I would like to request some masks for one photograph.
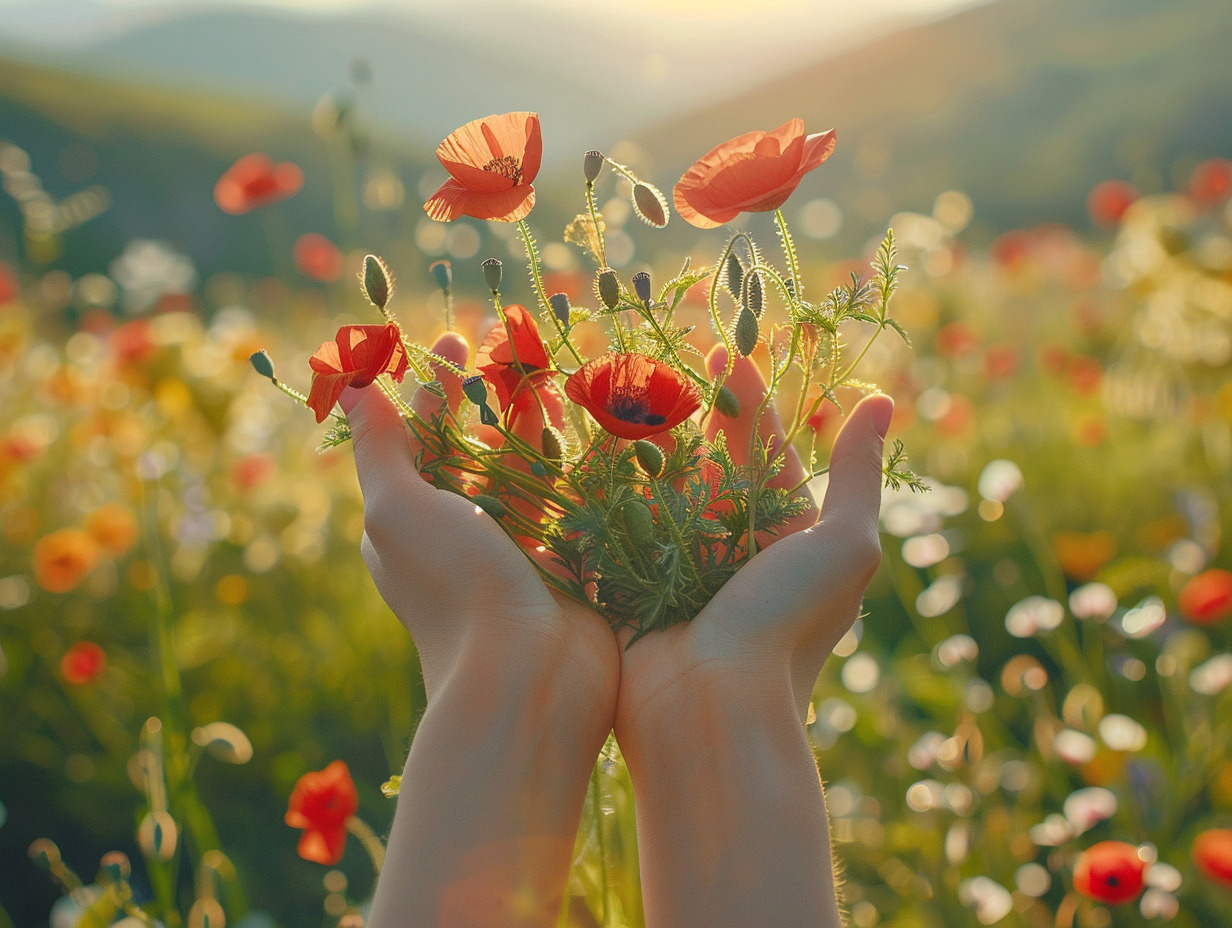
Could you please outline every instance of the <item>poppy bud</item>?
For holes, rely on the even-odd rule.
[[[499,291],[502,278],[502,264],[500,260],[496,258],[488,258],[483,261],[481,265],[485,283],[494,294]]]
[[[755,348],[759,333],[759,328],[756,315],[746,306],[741,309],[737,318],[735,330],[735,341],[737,349],[742,356],[748,356]]]
[[[760,275],[756,271],[744,278],[741,294],[742,305],[751,311],[757,318],[761,317],[763,309],[763,290]]]
[[[369,301],[383,311],[392,295],[393,287],[393,281],[388,269],[381,259],[374,255],[367,255],[364,260],[362,279],[362,290]]]
[[[640,466],[649,476],[657,478],[662,474],[665,462],[663,453],[660,447],[652,442],[645,439],[640,439],[634,442],[635,455]]]
[[[734,252],[729,252],[726,262],[727,284],[729,290],[733,296],[738,296],[742,293],[744,270],[743,265]]]
[[[487,403],[487,390],[482,375],[474,375],[463,379],[462,384],[463,393],[472,403],[478,406]]]
[[[131,874],[131,863],[127,855],[118,851],[112,851],[105,854],[100,860],[100,869],[109,882],[116,883],[126,882]]]
[[[553,313],[562,326],[568,327],[570,322],[571,305],[567,294],[561,292],[550,295],[548,300],[553,312]]]
[[[542,478],[547,476],[547,470],[541,461],[537,460],[530,461],[530,471],[534,476]]]
[[[494,518],[499,518],[507,514],[508,510],[504,503],[494,497],[488,495],[480,494],[470,498],[477,507],[490,516]]]
[[[620,301],[619,283],[616,272],[610,268],[604,268],[599,271],[596,283],[596,290],[599,297],[607,309],[612,310],[618,306]]]
[[[36,840],[29,846],[28,856],[38,867],[44,870],[49,870],[61,863],[61,854],[56,844],[48,839],[42,838]]]
[[[584,173],[588,185],[593,184],[600,172],[604,163],[605,159],[602,153],[596,150],[590,150],[585,153],[584,160]]]
[[[633,497],[626,502],[622,508],[625,524],[631,540],[639,546],[646,546],[654,541],[654,523],[653,516],[649,507],[643,500],[637,497]]]
[[[643,271],[638,273],[633,276],[632,281],[635,293],[640,301],[648,307],[652,302],[651,279],[649,273]]]
[[[496,426],[500,424],[500,419],[494,411],[485,403],[479,406],[480,418],[481,425]]]
[[[249,360],[253,368],[259,375],[269,379],[275,382],[275,371],[272,360],[268,353],[263,349],[250,355]]]
[[[714,397],[713,406],[718,412],[730,419],[738,418],[740,411],[739,401],[734,392],[725,385],[719,387]]]
[[[633,205],[636,213],[641,220],[656,228],[663,228],[667,225],[669,217],[665,200],[662,194],[653,186],[640,181],[633,187]]]
[[[442,291],[449,291],[452,283],[452,270],[451,263],[446,260],[440,260],[431,264],[429,268],[433,275],[438,285]]]
[[[542,430],[541,441],[542,453],[545,458],[552,461],[560,461],[563,456],[563,445],[560,434],[554,428],[547,426]]]

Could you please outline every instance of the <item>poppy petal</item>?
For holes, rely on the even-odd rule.
[[[477,192],[452,179],[445,182],[424,205],[427,216],[438,221],[451,221],[462,216],[471,216],[479,219],[511,222],[520,220],[529,214],[535,203],[535,192],[531,186],[522,185],[490,193]]]

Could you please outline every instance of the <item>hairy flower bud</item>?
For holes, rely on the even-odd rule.
[[[498,258],[486,258],[481,265],[485,285],[494,293],[499,291],[502,278],[502,263]]]
[[[640,181],[633,186],[632,200],[635,212],[641,220],[656,228],[663,228],[668,224],[669,214],[666,201],[661,192],[652,185]]]
[[[558,291],[547,298],[554,315],[563,327],[568,327],[570,323],[571,305],[567,294]]]
[[[249,360],[254,370],[261,376],[269,379],[275,382],[275,369],[271,358],[266,351],[262,349],[250,355]]]
[[[552,461],[559,462],[563,456],[563,444],[560,433],[549,425],[542,430],[541,441],[542,453],[545,458]]]
[[[605,159],[602,153],[596,150],[590,150],[585,153],[584,160],[584,174],[588,185],[594,183],[598,176],[603,166]]]
[[[370,254],[365,257],[362,276],[362,289],[366,298],[374,305],[383,311],[392,295],[393,289],[393,279],[387,267],[379,257]]]
[[[748,307],[743,306],[737,318],[735,329],[735,341],[737,349],[742,356],[747,356],[752,353],[756,345],[759,333],[759,327],[757,317]]]
[[[756,271],[745,276],[741,292],[741,298],[743,306],[752,312],[755,317],[760,318],[763,312],[764,298],[761,276]]]
[[[654,443],[645,439],[640,439],[634,442],[634,450],[637,461],[641,467],[649,476],[657,478],[663,473],[665,461],[662,449]]]
[[[471,402],[477,406],[481,406],[487,403],[487,390],[482,374],[468,377],[462,380],[462,385],[463,393]]]
[[[739,297],[742,292],[744,272],[744,266],[734,252],[729,252],[725,264],[728,291],[735,297]]]
[[[651,279],[649,273],[643,271],[634,275],[632,279],[633,288],[638,298],[644,305],[649,306],[652,302]]]
[[[471,498],[472,502],[485,513],[494,518],[499,518],[507,514],[508,510],[504,503],[494,497],[488,495],[480,494]]]
[[[596,283],[596,291],[604,306],[610,310],[615,309],[619,304],[620,300],[619,283],[617,275],[613,269],[605,267],[600,270]]]
[[[634,496],[626,502],[622,508],[625,524],[631,540],[639,546],[649,545],[654,540],[654,522],[652,513],[645,501]]]
[[[451,263],[446,260],[438,260],[430,265],[429,269],[432,273],[438,285],[442,291],[449,291],[452,284],[452,270]]]
[[[724,384],[718,390],[715,395],[713,405],[714,409],[728,418],[734,419],[740,416],[740,406],[739,401],[734,392]]]

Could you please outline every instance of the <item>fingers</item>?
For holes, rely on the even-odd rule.
[[[379,390],[368,388],[358,389],[347,387],[338,400],[349,420],[357,474],[367,509],[377,509],[382,506],[381,500],[388,500],[402,488],[423,482],[417,475],[410,434],[399,412]]]
[[[417,414],[426,419],[439,415],[444,406],[456,414],[463,400],[462,377],[438,363],[431,363],[431,370],[444,389],[445,399],[438,397],[419,388],[412,398],[411,405]],[[465,369],[469,355],[469,345],[461,335],[453,332],[445,332],[434,344],[431,351],[460,369]]]
[[[893,400],[883,393],[865,397],[854,407],[835,440],[830,460],[829,481],[820,516],[820,525],[849,534],[853,545],[862,542],[878,546],[878,520],[881,495],[884,436],[888,430],[893,410]]]

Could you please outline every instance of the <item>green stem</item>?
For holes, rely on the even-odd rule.
[[[568,349],[579,366],[583,364],[583,360],[569,338],[568,333],[560,319],[556,317],[547,298],[538,261],[538,255],[528,226],[525,220],[519,220],[518,227],[528,260],[528,267],[542,313],[551,318],[561,339],[562,345]]]
[[[596,823],[596,837],[598,848],[602,902],[602,917],[601,924],[605,926],[610,925],[610,909],[606,842],[604,832],[604,821],[600,783],[600,768],[598,759],[592,768],[590,784],[592,807]]]
[[[596,257],[601,268],[607,266],[605,247],[605,243],[602,230],[602,217],[598,210],[594,195],[594,187],[593,182],[588,182],[586,189],[587,206],[598,245],[598,253]]]

